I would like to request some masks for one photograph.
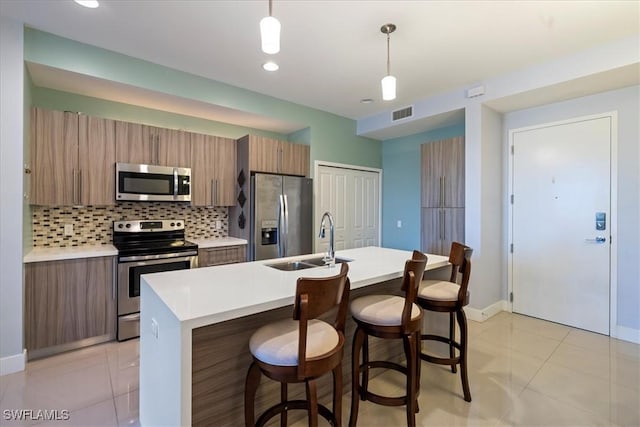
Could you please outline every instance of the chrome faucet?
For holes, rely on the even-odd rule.
[[[335,265],[335,259],[334,236],[334,219],[331,213],[327,211],[323,215],[321,220],[319,236],[317,237],[324,238],[325,236],[325,218],[328,218],[330,231],[328,253],[323,259],[326,265],[333,266]]]

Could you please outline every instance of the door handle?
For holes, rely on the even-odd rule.
[[[277,236],[278,244],[277,243],[278,251],[278,257],[284,257],[283,238],[284,217],[285,209],[284,200],[284,196],[280,193],[279,198],[278,226]]]
[[[594,243],[602,243],[606,242],[606,238],[601,236],[597,236],[597,237],[589,239],[590,238],[585,239],[585,242]]]

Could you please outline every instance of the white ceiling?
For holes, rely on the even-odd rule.
[[[273,13],[282,23],[281,52],[273,57],[260,51],[259,20],[268,14],[268,0],[206,1],[202,0],[126,1],[102,0],[99,9],[86,9],[69,0],[0,0],[0,13],[22,21],[31,27],[173,68],[354,119],[403,107],[437,94],[472,85],[487,79],[640,33],[640,1],[483,1],[351,1],[273,0]],[[386,72],[386,39],[379,28],[388,21],[399,27],[391,37],[391,72],[398,78],[398,97],[394,102],[381,101],[380,80]],[[180,112],[198,116],[214,114],[206,106],[180,99],[172,101]],[[46,86],[65,85],[64,79],[48,77],[44,73],[34,83]],[[268,59],[274,59],[280,64],[280,71],[267,74],[260,65]],[[255,127],[293,130],[301,124],[279,122]],[[141,92],[137,95],[138,104],[153,108],[156,102]],[[517,100],[505,100],[499,107],[503,109],[522,104]],[[234,111],[220,111],[224,120],[233,124]],[[67,91],[82,91],[82,85],[67,84]],[[638,83],[637,67],[626,76]],[[369,104],[359,103],[364,97],[375,101]],[[580,92],[575,86],[569,92]]]

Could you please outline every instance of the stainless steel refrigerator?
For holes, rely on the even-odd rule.
[[[251,199],[249,252],[250,260],[260,260],[312,253],[313,228],[312,223],[312,204],[313,196],[312,179],[308,178],[255,173],[251,178]]]

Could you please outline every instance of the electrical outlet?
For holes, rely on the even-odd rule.
[[[73,236],[74,233],[73,224],[64,224],[64,235],[68,237]]]
[[[215,223],[215,228],[219,230],[220,229],[222,228],[222,221],[220,220],[216,220]]]
[[[401,220],[397,220],[397,228],[402,228],[402,222]]]

